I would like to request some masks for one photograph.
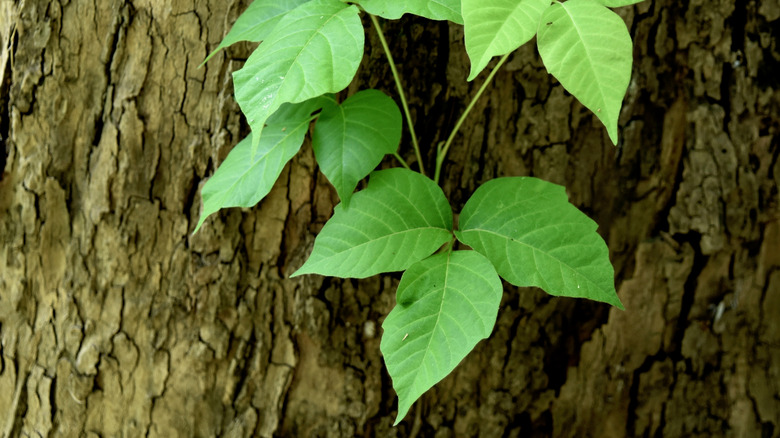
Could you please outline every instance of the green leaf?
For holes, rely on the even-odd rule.
[[[333,216],[325,225],[316,239],[313,250],[308,260],[292,277],[311,273],[341,277],[363,278],[384,272],[404,270],[414,263],[430,255],[452,237],[452,212],[444,193],[434,182],[418,173],[402,168],[393,168],[372,173],[367,188],[353,195],[348,209],[341,204],[335,207]]]
[[[632,5],[640,2],[644,0],[596,0],[598,1],[606,6],[611,7],[619,7],[631,5]]]
[[[531,39],[536,34],[541,15],[550,4],[550,0],[463,0],[462,5],[466,49],[471,61],[471,72],[467,80],[472,81],[485,67],[493,56],[498,56],[510,53]]]
[[[595,113],[605,126],[612,142],[617,145],[617,125],[621,104],[630,80],[632,60],[632,42],[624,22],[619,16],[595,0],[569,0],[564,3],[553,3],[544,13],[540,22],[537,39],[539,51],[547,70],[572,94],[585,106]]]
[[[434,255],[411,266],[403,275],[397,290],[397,304],[384,321],[380,347],[395,390],[399,398],[396,424],[402,420],[411,406],[422,394],[449,374],[481,339],[489,337],[493,329],[502,295],[502,284],[491,263],[481,255],[473,251],[456,251]]]
[[[491,180],[479,187],[465,205],[460,216],[460,232],[455,233],[459,240],[487,257],[493,264],[500,276],[515,286],[536,286],[553,295],[586,298],[611,304],[623,309],[614,287],[614,275],[607,246],[596,230],[597,224],[568,202],[567,196],[563,187],[531,177],[511,177]]]
[[[236,98],[254,133],[252,150],[256,149],[265,121],[285,102],[297,103],[327,93],[340,91],[350,83],[356,72],[363,55],[364,33],[357,7],[348,5],[337,0],[313,0],[303,4],[285,15],[265,40],[251,55],[243,68],[233,74]]]
[[[252,158],[252,134],[237,144],[212,176],[204,185],[201,191],[203,207],[200,219],[194,232],[198,230],[207,217],[222,208],[237,207],[252,207],[268,194],[286,164],[299,151],[312,118],[311,113],[320,108],[324,102],[324,98],[317,98],[298,104],[286,104],[271,117],[262,137],[256,154]]]
[[[398,19],[406,13],[420,16],[434,20],[448,20],[458,24],[463,24],[463,20],[460,9],[460,0],[408,0],[404,1],[394,0],[361,0],[357,2],[367,12],[388,19]]]
[[[228,33],[216,49],[210,54],[206,58],[201,65],[205,63],[220,50],[233,44],[240,41],[249,41],[258,42],[264,40],[267,36],[286,13],[309,0],[255,0],[249,6],[238,18]]]
[[[312,138],[312,144],[317,161],[322,171],[335,188],[345,206],[349,206],[350,198],[359,181],[366,177],[381,161],[384,156],[397,150],[401,138],[402,126],[401,112],[393,100],[378,90],[363,90],[350,97],[339,106],[334,101],[324,107],[316,123]]]

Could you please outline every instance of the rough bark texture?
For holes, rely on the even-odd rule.
[[[613,148],[599,122],[547,75],[532,45],[520,49],[500,73],[463,130],[446,163],[444,187],[457,211],[478,184],[496,176],[535,175],[567,186],[571,200],[598,221],[611,250],[624,312],[581,300],[552,298],[538,290],[507,287],[495,331],[447,378],[421,399],[401,426],[393,428],[395,398],[378,349],[381,322],[393,305],[398,275],[355,281],[315,277],[285,279],[303,261],[336,199],[307,147],[285,171],[271,194],[256,209],[221,212],[192,237],[200,206],[199,187],[247,130],[232,96],[231,75],[248,55],[249,45],[234,46],[198,70],[198,64],[218,43],[247,2],[177,0],[89,1],[0,0],[0,195],[0,431],[7,436],[426,436],[447,437],[478,436],[689,436],[780,437],[780,116],[780,4],[777,0],[649,1],[621,10],[635,41],[635,68],[621,118],[621,145]],[[406,82],[423,144],[434,145],[444,138],[476,87],[465,82],[468,68],[460,27],[406,17],[387,31]],[[374,31],[367,28],[367,57],[351,91],[375,85],[395,95]],[[406,140],[401,151],[411,160]]]

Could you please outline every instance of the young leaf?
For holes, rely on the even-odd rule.
[[[360,0],[356,2],[368,13],[382,17],[386,19],[398,19],[406,13],[420,16],[434,20],[448,20],[458,24],[463,24],[463,20],[460,9],[460,0],[407,0],[403,1],[395,0]]]
[[[623,309],[614,287],[614,275],[606,244],[596,231],[597,224],[568,202],[567,196],[563,187],[531,177],[511,177],[491,180],[479,187],[465,205],[460,216],[460,232],[455,233],[459,240],[487,257],[493,264],[501,277],[517,286],[538,286],[551,295],[586,298],[611,304]]]
[[[384,321],[380,348],[399,400],[395,425],[402,420],[413,403],[426,391],[449,374],[481,339],[489,337],[495,324],[502,293],[502,285],[495,270],[488,260],[474,251],[456,251],[434,255],[411,266],[403,275],[397,290],[397,304]]]
[[[363,55],[364,33],[357,7],[348,5],[338,0],[310,0],[286,14],[264,41],[251,55],[242,69],[233,73],[236,98],[253,131],[253,152],[255,152],[265,121],[285,102],[297,103],[327,93],[340,91],[349,84],[356,72]]]
[[[311,114],[322,106],[324,98],[317,98],[298,104],[286,104],[269,119],[269,123],[259,143],[257,153],[253,158],[251,153],[252,133],[233,148],[214,174],[204,185],[201,191],[203,207],[200,219],[194,232],[198,230],[207,217],[222,208],[235,207],[252,207],[268,194],[285,165],[299,150],[312,119]]]
[[[348,208],[350,198],[359,181],[368,175],[381,161],[384,155],[393,153],[397,148],[401,138],[402,122],[400,110],[393,100],[378,90],[363,90],[350,97],[340,105],[333,101],[324,107],[317,121],[312,136],[312,144],[317,161],[322,171],[336,189],[343,204]]]
[[[367,188],[353,195],[349,209],[340,204],[335,207],[333,216],[325,225],[316,239],[312,253],[305,263],[292,277],[305,274],[317,274],[341,277],[363,278],[384,272],[404,270],[414,263],[430,255],[451,238],[452,222],[452,212],[444,193],[434,182],[418,173],[401,168],[395,168],[374,172],[371,176]]]
[[[493,56],[499,56],[513,51],[531,39],[536,33],[541,15],[550,4],[550,0],[463,0],[462,5],[466,49],[471,61],[471,72],[467,80],[472,81],[485,67]]]
[[[554,2],[543,14],[539,26],[537,41],[539,52],[548,71],[559,80],[561,84],[585,106],[595,113],[605,126],[612,142],[617,145],[617,125],[621,104],[630,80],[632,60],[632,42],[625,24],[621,18],[602,4],[594,0],[569,0],[564,3]]]
[[[271,31],[286,13],[303,3],[310,0],[254,0],[238,18],[228,33],[219,45],[203,62],[204,64],[215,54],[220,50],[233,44],[240,41],[249,41],[258,42],[264,40]]]

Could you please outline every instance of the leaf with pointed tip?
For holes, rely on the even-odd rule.
[[[341,204],[335,207],[333,216],[325,225],[316,239],[309,259],[292,277],[305,274],[317,274],[347,278],[365,278],[379,273],[404,270],[414,263],[432,254],[452,237],[452,212],[444,193],[433,181],[418,173],[402,168],[393,168],[372,173],[367,188],[354,194],[348,209]]]
[[[434,20],[448,20],[458,24],[463,24],[460,8],[460,0],[407,0],[403,1],[395,0],[360,0],[356,2],[368,13],[382,17],[386,19],[398,19],[403,15],[407,13],[420,16]]]
[[[258,42],[264,40],[267,36],[286,13],[309,0],[254,0],[247,8],[237,19],[228,33],[224,38],[217,48],[208,55],[201,65],[205,64],[208,60],[220,50],[233,44],[240,41],[249,41]]]
[[[297,103],[326,93],[337,92],[345,88],[352,80],[362,59],[364,42],[364,33],[357,7],[337,0],[311,0],[292,10],[284,16],[262,44],[253,52],[242,69],[234,73],[235,96],[252,129],[254,154],[266,120],[284,103]]]
[[[550,4],[550,0],[463,0],[462,5],[466,50],[471,61],[471,70],[468,80],[473,80],[485,67],[492,57],[506,54],[511,52],[533,38],[537,31],[541,15]]]
[[[397,290],[397,304],[384,321],[380,348],[399,400],[395,425],[402,420],[413,403],[425,392],[449,374],[474,347],[482,339],[489,338],[494,326],[503,291],[501,282],[494,268],[486,258],[474,251],[455,251],[435,255],[414,264],[403,274]]]
[[[632,61],[632,42],[624,22],[617,14],[595,0],[569,0],[564,3],[555,2],[542,14],[537,37],[538,50],[548,71],[573,95],[599,118],[605,126],[613,144],[617,144],[617,126],[621,105],[630,80]]]
[[[348,208],[350,198],[359,181],[366,177],[381,161],[383,157],[396,151],[400,141],[402,129],[402,118],[400,110],[393,100],[379,90],[363,90],[350,97],[339,106],[334,100],[324,107],[317,120],[312,136],[312,144],[318,164],[325,175],[337,191],[342,202]]]
[[[493,264],[501,277],[516,286],[537,286],[552,295],[592,299],[623,308],[614,288],[614,274],[606,244],[596,231],[598,225],[570,203],[563,187],[532,177],[495,178],[480,186],[466,203],[460,216],[460,232],[455,232],[457,239],[486,256]]]
[[[268,194],[286,164],[299,151],[312,118],[311,114],[322,106],[325,98],[317,98],[298,104],[286,104],[270,118],[264,134],[259,143],[257,153],[253,159],[251,155],[252,133],[234,147],[213,175],[204,185],[201,192],[203,206],[201,216],[194,232],[198,230],[208,216],[222,208],[237,207],[252,207]]]

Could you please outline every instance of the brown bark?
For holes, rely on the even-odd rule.
[[[192,237],[200,209],[199,187],[247,131],[232,96],[231,72],[239,68],[251,46],[242,43],[197,68],[247,2],[177,0],[0,2],[0,212],[0,431],[7,436],[451,436],[697,436],[780,437],[780,151],[779,2],[646,1],[620,11],[634,36],[635,67],[621,118],[621,145],[613,148],[599,122],[547,75],[532,45],[520,49],[501,72],[464,127],[445,165],[444,187],[456,211],[479,184],[496,176],[532,175],[566,185],[572,201],[596,220],[609,245],[625,312],[581,300],[553,298],[536,289],[506,288],[496,329],[457,369],[419,401],[402,424],[393,429],[395,398],[379,352],[380,324],[393,305],[398,274],[357,281],[314,277],[286,279],[302,263],[336,199],[306,146],[286,169],[272,192],[257,208],[220,212]],[[477,87],[464,81],[469,67],[460,27],[407,17],[389,26],[387,34],[401,68],[424,146],[442,141]],[[351,90],[377,86],[394,95],[384,57],[371,29],[367,29],[366,60]],[[401,152],[413,162],[406,138]]]

